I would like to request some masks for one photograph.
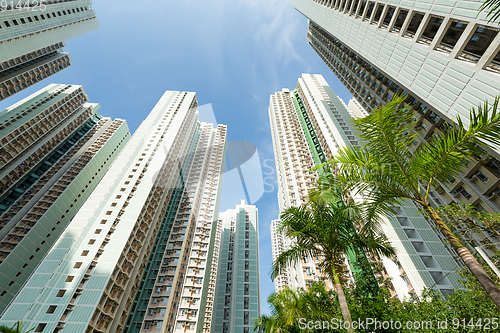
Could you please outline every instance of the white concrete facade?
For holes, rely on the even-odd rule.
[[[143,268],[143,261],[154,238],[158,223],[163,217],[165,202],[178,174],[178,161],[182,160],[197,125],[196,99],[194,93],[167,91],[111,166],[108,172],[73,219],[1,318],[1,323],[10,324],[20,319],[30,326],[37,325],[38,332],[51,332],[58,328],[60,332],[93,332],[97,330],[109,332],[120,332],[123,328],[128,309]]]
[[[487,100],[491,101],[500,94],[500,67],[492,62],[497,58],[500,50],[500,34],[496,33],[488,43],[486,50],[479,58],[464,53],[464,49],[474,36],[480,34],[477,28],[485,28],[497,33],[499,28],[485,19],[486,12],[479,13],[480,1],[457,0],[410,1],[403,0],[371,1],[363,7],[364,1],[340,0],[329,1],[321,0],[290,0],[291,4],[300,12],[334,36],[347,46],[402,85],[418,98],[450,120],[459,115],[468,119],[469,110]],[[456,44],[451,50],[439,47],[450,26],[454,21],[468,24]],[[442,20],[434,37],[430,42],[422,37],[428,24],[433,17]],[[414,13],[420,13],[424,15],[415,34],[405,34]],[[400,30],[393,29],[400,10],[409,11]],[[389,9],[393,14],[389,24],[383,23]],[[370,3],[375,4],[370,16],[367,14]],[[374,20],[377,14],[380,20]],[[381,14],[376,13],[380,7]]]

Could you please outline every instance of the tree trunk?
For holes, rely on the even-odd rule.
[[[347,322],[349,326],[349,327],[346,332],[352,333],[356,332],[355,331],[352,326],[353,326],[352,320],[343,289],[337,274],[333,271],[335,286],[336,290],[344,322],[345,326]]]
[[[486,272],[476,259],[457,237],[455,236],[444,222],[431,206],[425,206],[427,211],[450,241],[451,244],[472,273],[491,298],[498,308],[500,309],[500,290]]]

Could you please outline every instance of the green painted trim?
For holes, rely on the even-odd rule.
[[[306,110],[304,106],[303,102],[299,95],[298,89],[292,90],[292,99],[300,121],[310,149],[314,161],[317,166],[327,161],[326,159],[318,139]]]

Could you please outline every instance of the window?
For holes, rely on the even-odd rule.
[[[56,297],[60,298],[64,296],[66,292],[67,291],[62,289],[58,291],[56,295]]]
[[[89,252],[89,250],[84,250],[83,252],[82,250],[81,256],[87,256]]]
[[[96,229],[94,233],[95,234],[100,234],[102,230],[103,229]]]
[[[403,36],[413,38],[415,35],[421,23],[424,16],[424,14],[423,13],[415,12],[413,15],[411,20],[408,26],[403,35]]]
[[[74,278],[74,276],[68,276],[65,281],[66,282],[72,282]]]
[[[430,44],[434,38],[440,27],[443,22],[443,17],[435,16],[431,16],[425,28],[419,41],[417,42],[428,44]]]
[[[391,21],[395,11],[395,7],[391,6],[390,5],[385,16],[382,23],[382,27],[388,27]]]
[[[379,4],[378,6],[374,17],[372,23],[376,23],[375,24],[379,22],[381,16],[384,9],[384,5],[383,4]]]
[[[460,56],[459,57],[465,60],[476,62],[482,57],[491,44],[494,39],[497,35],[498,31],[485,27],[479,26],[476,30],[473,35],[469,40]]]
[[[375,3],[374,2],[370,2],[368,8],[366,15],[364,20],[367,21],[370,19],[374,9],[375,5]]]
[[[53,305],[49,306],[49,307],[46,312],[46,314],[53,314],[55,311],[57,307],[58,306]]]
[[[474,175],[474,177],[475,177],[481,181],[486,184],[487,182],[488,184],[489,179],[488,177],[484,175],[481,171],[477,171]]]
[[[82,266],[82,262],[76,262],[73,268],[78,269]]]
[[[47,324],[45,323],[41,323],[40,325],[39,323],[34,332],[43,332]]]

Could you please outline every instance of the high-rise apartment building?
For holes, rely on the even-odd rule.
[[[62,52],[65,40],[99,28],[90,0],[50,0],[46,1],[23,1],[3,2],[0,14],[0,101],[46,78],[71,65],[71,59],[68,53]]]
[[[84,204],[2,316],[0,323],[11,325],[20,319],[30,326],[36,326],[36,332],[204,332],[205,308],[214,298],[209,291],[212,257],[216,228],[216,216],[224,163],[226,127],[220,124],[216,129],[210,124],[200,123],[197,118],[197,104],[195,93],[167,91],[140,126]]]
[[[310,20],[308,39],[313,48],[365,109],[369,112],[391,100],[396,93],[408,95],[407,102],[414,106],[416,119],[419,123],[420,138],[413,142],[414,150],[459,114],[467,125],[469,110],[487,100],[492,101],[500,92],[500,35],[498,25],[486,22],[486,12],[478,12],[482,2],[472,1],[404,1],[398,2],[354,0],[290,0],[291,4]],[[500,153],[488,148],[486,153],[472,163],[464,164],[460,175],[448,183],[438,185],[430,195],[436,205],[460,202],[474,205],[479,211],[500,212]],[[473,243],[478,246],[480,239],[486,237],[497,243],[490,235],[483,234]]]
[[[0,113],[0,314],[21,288],[106,172],[115,158],[131,137],[125,120],[104,118],[96,112],[100,105],[88,103],[88,98],[81,86],[52,84],[12,106]]]
[[[280,253],[284,252],[285,248],[285,238],[283,234],[279,232],[280,224],[280,220],[276,219],[271,221],[270,229],[272,248],[272,254],[273,262],[276,260]],[[274,281],[275,285],[275,291],[278,292],[283,290],[288,284],[288,277],[287,273],[283,273],[277,276],[276,276]]]
[[[350,113],[343,102],[336,96],[322,76],[304,74],[299,80],[296,90],[290,91],[286,89],[271,96],[269,111],[271,127],[277,170],[280,211],[287,207],[300,205],[306,203],[308,190],[312,188],[314,176],[308,172],[313,166],[333,157],[339,149],[351,145],[359,145],[352,123]],[[441,241],[441,235],[437,235],[412,203],[408,202],[400,207],[395,207],[398,215],[385,219],[382,228],[397,251],[397,258],[377,258],[369,254],[371,260],[383,260],[384,268],[379,274],[393,278],[392,291],[402,297],[415,293],[419,295],[424,287],[434,287],[446,293],[453,288],[460,287],[456,273],[451,272],[458,267],[446,246]],[[317,264],[317,258],[307,258],[285,272],[287,276],[276,284],[276,289],[282,288],[285,283],[292,287],[306,287],[308,282],[324,276]],[[290,246],[291,240],[281,235],[273,239],[273,258]],[[363,112],[362,108],[353,101],[351,113]],[[352,275],[356,280],[356,269],[351,262]],[[280,222],[274,222],[271,227],[276,229]],[[283,240],[284,246],[278,244]]]
[[[260,287],[258,217],[258,209],[252,205],[246,205],[244,200],[235,209],[231,209],[219,214],[219,222],[221,226],[221,235],[219,253],[218,270],[212,326],[212,333],[248,333],[253,332],[253,323],[260,315]]]

